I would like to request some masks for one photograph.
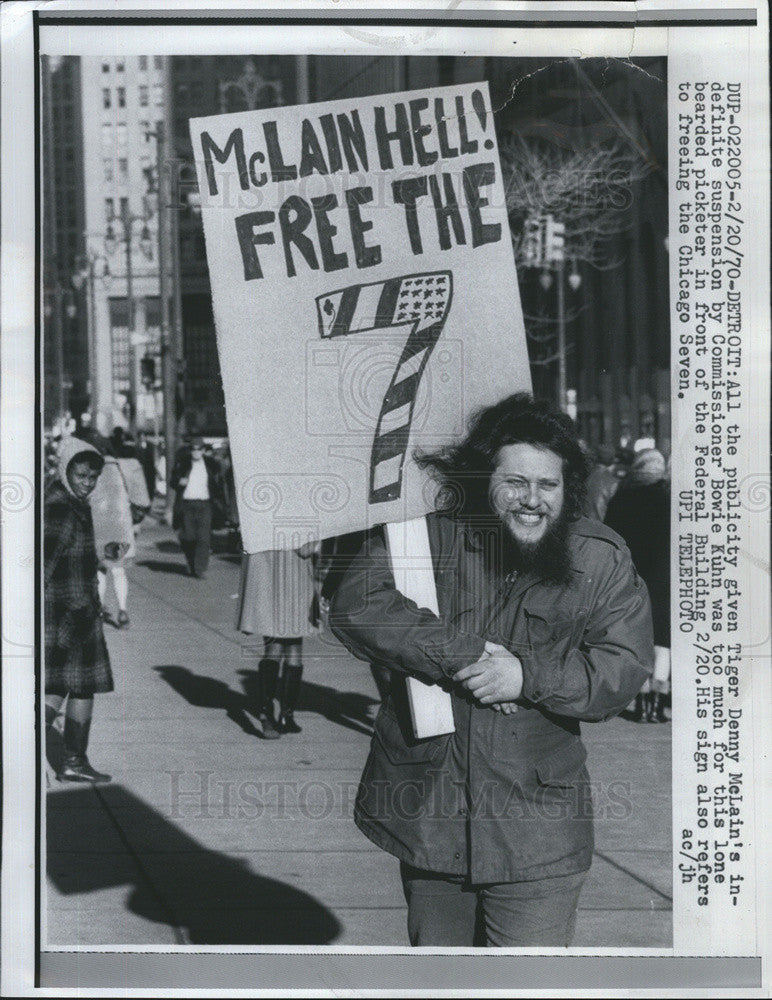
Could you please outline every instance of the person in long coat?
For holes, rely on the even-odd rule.
[[[583,511],[585,516],[599,520],[604,521],[609,502],[618,488],[620,480],[615,473],[614,468],[615,455],[613,449],[608,446],[602,445],[596,449],[596,461],[588,476]]]
[[[317,548],[315,542],[298,550],[267,551],[243,555],[238,620],[237,627],[246,634],[262,634],[264,643],[264,654],[258,665],[259,717],[264,739],[276,739],[283,733],[299,733],[301,729],[294,716],[300,692],[303,671],[302,654],[302,639],[316,633],[311,612],[314,601],[313,558]],[[276,719],[274,702],[278,694],[280,716]]]
[[[126,574],[126,561],[134,557],[136,550],[130,499],[125,478],[121,470],[121,461],[107,454],[102,474],[90,498],[98,563],[98,586],[103,618],[108,621],[109,615],[104,605],[107,589],[108,574],[112,580],[118,606],[116,623],[119,628],[128,627],[130,620],[128,613],[128,578]]]
[[[87,749],[95,694],[112,691],[114,686],[109,657],[103,633],[97,584],[97,558],[89,499],[104,465],[104,458],[95,447],[75,437],[63,440],[59,455],[59,475],[46,489],[44,504],[44,565],[45,671],[45,719],[47,727],[52,727],[66,702],[63,732],[64,756],[57,780],[96,783],[110,781],[110,776],[94,769],[88,760]]]
[[[637,696],[634,717],[635,721],[668,722],[664,707],[670,687],[671,658],[670,651],[670,489],[667,477],[667,465],[664,457],[657,449],[645,449],[636,455],[627,476],[609,504],[605,522],[624,539],[630,550],[634,564],[647,586],[651,600],[655,650],[655,670],[649,686]]]

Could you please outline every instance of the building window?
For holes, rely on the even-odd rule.
[[[148,57],[145,55],[141,55],[139,58],[139,71],[146,71],[148,68]]]
[[[113,172],[113,161],[106,157],[103,161],[103,175],[105,183],[112,183],[114,175]]]
[[[139,102],[140,106],[144,107],[148,106],[149,94],[149,90],[148,86],[144,85],[139,85]]]
[[[111,92],[109,88],[102,88],[102,95],[103,109],[111,109]]]
[[[163,88],[163,84],[155,84],[153,87],[153,98],[154,104],[158,105],[162,105],[164,101]]]
[[[163,57],[157,54],[154,58],[154,67],[157,71],[163,69]]]
[[[139,122],[139,126],[142,137],[145,144],[149,144],[150,140],[150,124],[147,120],[143,120]]]
[[[125,88],[121,87],[117,87],[117,104],[119,108],[125,108],[126,104],[126,93]]]
[[[125,69],[125,62],[122,58],[116,62],[116,72],[122,73]]]
[[[102,148],[104,152],[109,152],[112,146],[112,125],[109,123],[103,123],[101,127],[101,132]]]
[[[118,179],[120,184],[125,185],[128,181],[128,161],[125,157],[118,160]]]
[[[129,210],[128,197],[120,197],[120,217],[123,219],[128,218]]]
[[[127,127],[125,123],[119,123],[117,126],[117,144],[119,148],[125,149],[127,145]]]
[[[157,296],[153,297],[149,296],[144,298],[145,314],[145,326],[147,332],[156,332],[160,330],[161,322],[161,307],[160,309],[161,299]]]
[[[140,163],[141,173],[144,179],[147,193],[155,193],[155,172],[154,167],[149,156],[142,156]]]
[[[114,208],[114,199],[111,197],[105,199],[104,206],[105,204],[105,217],[107,224],[113,221],[115,213]]]
[[[113,391],[118,393],[130,390],[130,358],[128,328],[128,302],[126,298],[110,298],[109,303],[109,310],[111,334],[111,360]]]
[[[106,62],[102,62],[102,73],[109,73],[110,71],[110,64]]]

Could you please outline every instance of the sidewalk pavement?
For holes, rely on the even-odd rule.
[[[106,628],[116,687],[115,693],[97,696],[89,753],[95,766],[112,774],[113,783],[95,788],[56,783],[49,767],[46,810],[48,878],[43,905],[43,945],[316,945],[409,946],[397,860],[376,848],[353,826],[353,799],[369,745],[368,715],[378,699],[367,665],[352,658],[330,635],[306,641],[303,690],[297,716],[304,732],[272,741],[261,741],[253,707],[260,638],[240,635],[234,628],[240,557],[214,554],[205,581],[186,577],[182,554],[170,529],[148,519],[139,535],[137,558],[129,569],[129,629]],[[575,941],[577,947],[669,947],[671,943],[671,796],[670,725],[639,725],[616,718],[605,724],[583,726],[591,778],[597,791],[596,856],[581,898]]]

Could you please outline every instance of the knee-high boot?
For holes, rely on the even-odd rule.
[[[280,731],[277,726],[274,711],[274,698],[276,693],[279,670],[279,661],[269,658],[263,658],[258,665],[259,703],[259,720],[262,726],[262,734],[264,739],[277,739],[280,735]]]
[[[65,754],[62,767],[57,776],[58,781],[67,781],[97,783],[105,783],[111,780],[110,775],[96,771],[89,762],[86,753],[88,743],[91,721],[79,722],[66,715],[64,727],[64,742]]]
[[[659,723],[666,723],[671,721],[665,713],[665,695],[657,692],[655,705],[654,716],[655,721]]]
[[[55,774],[59,774],[62,769],[64,761],[64,747],[62,733],[57,723],[59,716],[59,709],[46,704],[45,709],[45,747],[46,759]]]
[[[281,679],[280,698],[280,713],[279,728],[286,733],[298,733],[302,731],[301,727],[297,724],[294,718],[294,712],[299,698],[303,668],[302,664],[296,665],[285,665]]]

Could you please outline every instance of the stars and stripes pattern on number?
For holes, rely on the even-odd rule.
[[[376,427],[371,458],[369,503],[373,504],[398,499],[401,493],[402,475],[414,408],[421,377],[447,317],[452,297],[452,273],[447,271],[402,276],[375,283],[354,285],[316,298],[320,335],[324,338],[349,335],[375,329],[412,324],[412,328],[385,395]]]

